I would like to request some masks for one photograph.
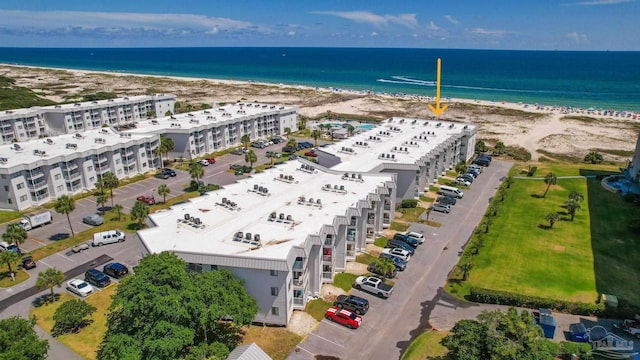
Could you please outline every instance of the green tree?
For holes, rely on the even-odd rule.
[[[97,309],[92,305],[84,301],[76,299],[66,301],[60,305],[53,315],[54,324],[51,332],[54,337],[68,333],[76,333],[84,327],[90,324],[93,320],[89,318]]]
[[[10,223],[6,228],[5,233],[2,234],[2,240],[10,244],[15,244],[18,249],[18,251],[21,255],[22,251],[19,245],[23,243],[27,239],[28,235],[26,230],[22,226],[20,223]]]
[[[277,153],[273,152],[270,152],[266,154],[266,157],[270,159],[270,165],[273,165],[274,159],[277,158]]]
[[[256,154],[253,150],[249,150],[247,154],[245,154],[245,162],[246,162],[250,163],[250,167],[253,167],[253,165],[258,159]]]
[[[291,134],[291,129],[290,127],[286,127],[285,126],[284,131],[287,137]]]
[[[47,340],[41,340],[34,329],[35,321],[22,318],[18,316],[15,316],[0,320],[0,359],[7,360],[42,360],[46,359],[49,345]]]
[[[463,161],[461,161],[456,164],[454,169],[458,174],[459,175],[465,174],[467,170],[467,166],[465,162]]]
[[[577,202],[581,202],[584,200],[584,196],[582,194],[575,191],[571,191],[568,197],[570,200],[574,200]]]
[[[565,202],[565,206],[570,215],[570,220],[572,221],[574,220],[576,211],[581,209],[581,207],[579,203],[576,199],[572,199],[570,198]]]
[[[164,116],[168,116],[166,117],[173,115],[172,111],[168,110],[164,113]]]
[[[505,144],[501,141],[499,141],[495,144],[494,149],[494,151],[498,154],[503,154],[506,148]]]
[[[546,197],[546,195],[551,185],[555,185],[557,182],[557,176],[552,172],[550,172],[545,176],[544,181],[547,186],[545,191],[543,195],[543,197]]]
[[[513,177],[511,176],[507,176],[505,179],[506,188],[510,188],[513,183]]]
[[[189,353],[191,348],[200,346],[224,349],[234,348],[237,344],[242,327],[250,324],[257,313],[257,304],[247,293],[242,281],[235,278],[229,270],[210,271],[201,273],[187,271],[187,264],[172,253],[164,252],[145,256],[140,262],[136,270],[136,276],[125,278],[119,285],[116,293],[113,297],[107,322],[107,332],[98,351],[98,360],[109,359],[136,358],[146,359],[155,358],[173,359],[182,358]]]
[[[101,210],[104,206],[108,200],[108,199],[107,195],[101,192],[96,195],[96,203],[100,206],[99,209]]]
[[[61,195],[55,202],[54,207],[56,212],[60,214],[65,214],[67,218],[70,229],[73,237],[75,237],[75,234],[72,225],[70,221],[69,214],[75,210],[75,200],[67,195]]]
[[[99,190],[100,194],[103,194],[106,187],[105,185],[102,177],[99,177],[95,183],[95,187]]]
[[[162,162],[162,154],[164,154],[168,161],[168,154],[175,149],[175,144],[173,139],[167,136],[161,134],[160,138],[160,142],[159,146],[160,152],[159,152],[161,159],[161,165],[164,169],[164,162]]]
[[[375,265],[378,270],[382,273],[383,278],[388,278],[388,275],[393,273],[393,271],[397,269],[396,268],[394,263],[391,259],[387,258],[377,258],[375,261]]]
[[[348,135],[351,136],[352,136],[355,130],[355,127],[353,125],[349,124],[347,126]]]
[[[448,349],[448,354],[451,359],[462,360],[468,360],[491,359],[490,354],[488,355],[485,342],[487,330],[485,325],[478,321],[474,320],[459,320],[454,326],[449,335],[448,335],[441,340],[441,344]]]
[[[104,187],[109,189],[110,192],[111,204],[113,208],[113,198],[114,200],[113,190],[119,186],[119,180],[113,172],[106,172],[106,173],[102,175],[101,179],[104,185]]]
[[[137,222],[139,228],[142,228],[144,221],[149,214],[149,205],[143,202],[139,201],[137,201],[134,205],[132,209],[130,214],[132,220]]]
[[[593,164],[597,164],[603,162],[603,157],[600,153],[593,151],[591,151],[585,156],[584,161]]]
[[[297,148],[298,144],[296,140],[294,138],[290,138],[287,142],[286,146],[292,148]]]
[[[545,219],[549,222],[550,228],[553,228],[554,224],[559,220],[559,215],[556,213],[550,213],[545,216]]]
[[[188,171],[192,179],[193,179],[197,182],[199,182],[199,179],[203,177],[205,172],[204,171],[204,167],[199,163],[194,161],[189,164],[189,169]]]
[[[476,142],[475,149],[476,152],[485,152],[488,150],[488,146],[486,145],[484,141],[480,140]]]
[[[36,281],[36,286],[41,290],[46,289],[50,289],[51,295],[52,300],[54,295],[53,288],[56,286],[60,287],[64,280],[64,273],[56,268],[47,268],[46,270],[38,273],[38,277]]]
[[[314,146],[318,147],[317,146],[317,142],[318,138],[320,138],[322,134],[319,130],[316,129],[311,132],[311,136],[314,140]]]
[[[158,187],[157,191],[160,196],[163,196],[163,203],[166,203],[166,197],[171,191],[168,185],[164,184],[162,184]]]
[[[472,263],[471,259],[468,259],[459,265],[460,271],[462,271],[463,275],[463,281],[466,281],[468,278],[469,273],[473,267],[473,263]]]
[[[116,212],[118,221],[122,220],[121,219],[121,213],[123,209],[123,206],[120,204],[115,204],[113,207],[113,208]]]
[[[245,148],[249,149],[250,144],[251,140],[249,135],[247,134],[246,134],[241,137],[241,142]]]
[[[3,263],[7,265],[8,270],[9,274],[13,274],[14,273],[13,268],[12,266],[19,260],[20,256],[16,252],[10,251],[0,251],[0,263]]]

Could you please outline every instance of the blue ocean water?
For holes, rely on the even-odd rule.
[[[442,58],[441,97],[448,97],[515,102],[634,111],[640,111],[640,52],[591,52],[407,49],[339,48],[82,48],[75,49],[56,48],[0,48],[0,63],[158,75],[195,77],[291,84],[431,96],[435,96],[436,58]]]

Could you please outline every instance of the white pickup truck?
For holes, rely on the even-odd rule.
[[[371,276],[360,276],[356,278],[353,286],[357,289],[366,291],[376,295],[383,298],[388,298],[391,294],[393,290],[393,286],[385,284],[383,280],[379,278]]]

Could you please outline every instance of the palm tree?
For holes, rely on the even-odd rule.
[[[250,167],[253,167],[253,164],[258,160],[257,156],[253,150],[251,150],[246,154],[245,155],[245,162],[249,162],[250,163]]]
[[[103,193],[100,193],[96,195],[96,203],[101,207],[98,209],[102,209],[108,200],[107,195]]]
[[[476,152],[485,152],[489,149],[488,148],[484,141],[480,140],[476,142],[475,149]]]
[[[246,149],[248,149],[251,141],[250,138],[251,137],[247,134],[246,134],[241,137],[241,142]]]
[[[311,136],[314,140],[314,146],[318,147],[317,146],[317,142],[318,138],[320,138],[322,134],[319,130],[316,129],[311,132]]]
[[[375,265],[382,275],[384,279],[388,278],[388,276],[386,275],[393,273],[393,272],[396,268],[394,263],[391,259],[387,258],[379,258],[375,260]]]
[[[575,216],[576,211],[581,209],[581,207],[576,199],[571,199],[571,198],[565,202],[565,206],[567,210],[571,216],[571,221],[573,221]]]
[[[429,217],[432,210],[431,206],[430,208],[429,206],[428,209],[427,207],[424,213],[425,215],[425,222],[428,223],[429,221]]]
[[[76,237],[70,221],[69,213],[75,210],[75,200],[67,195],[61,195],[55,202],[54,208],[57,213],[66,215],[72,235],[72,237]]]
[[[550,172],[545,176],[544,182],[547,184],[547,187],[544,194],[543,193],[543,197],[546,197],[546,195],[551,185],[555,185],[557,182],[557,177],[554,173]]]
[[[172,138],[162,135],[160,137],[160,144],[159,146],[160,150],[160,154],[164,154],[166,155],[168,161],[168,153],[173,150],[175,149],[175,144]],[[163,167],[165,166],[162,163]]]
[[[291,128],[287,127],[286,128],[285,126],[284,131],[287,137],[291,134]]]
[[[593,164],[601,163],[603,160],[603,156],[599,153],[594,151],[590,151],[585,157],[584,160],[585,162],[589,162]]]
[[[123,206],[120,204],[115,204],[113,207],[114,210],[116,211],[118,220],[119,222],[121,219],[121,211],[123,210]]]
[[[146,203],[139,201],[137,201],[133,207],[131,211],[131,216],[132,220],[137,221],[138,227],[141,228],[143,224],[144,221],[149,214],[149,207]]]
[[[46,288],[50,289],[52,299],[54,295],[53,288],[56,286],[60,287],[64,279],[64,273],[56,268],[51,267],[42,272],[38,272],[38,277],[36,281],[36,286],[41,290]]]
[[[109,189],[110,193],[111,203],[113,207],[113,200],[114,196],[113,193],[113,189],[117,188],[119,185],[119,180],[113,172],[106,172],[106,173],[102,175],[101,179],[104,186],[105,187]]]
[[[558,221],[559,217],[560,216],[556,213],[550,213],[546,215],[545,219],[549,222],[550,226],[550,228],[553,228],[554,224]]]
[[[8,225],[6,229],[4,234],[2,234],[2,239],[10,244],[15,244],[18,249],[18,253],[21,254],[22,252],[19,245],[23,243],[28,237],[27,231],[23,228],[21,224],[17,223],[13,223]]]
[[[471,260],[469,260],[459,265],[459,267],[463,274],[463,281],[466,281],[468,278],[469,273],[473,267],[473,264]]]
[[[296,140],[292,138],[290,138],[287,143],[286,146],[292,148],[297,148],[298,145]]]
[[[347,129],[349,136],[352,136],[354,131],[355,131],[355,127],[352,125],[348,124],[347,127]]]
[[[95,187],[99,190],[101,194],[104,193],[105,185],[103,180],[101,176],[100,179],[99,177],[95,183]]]
[[[584,200],[584,196],[582,194],[575,191],[572,191],[568,196],[568,198],[576,201],[577,202],[581,202]]]
[[[506,146],[505,145],[502,141],[498,141],[495,145],[494,147],[494,151],[498,154],[502,154],[505,150]]]
[[[189,173],[192,179],[193,179],[197,182],[199,182],[199,179],[203,177],[204,175],[204,170],[203,166],[199,163],[197,162],[191,162],[189,166]]]
[[[273,165],[274,159],[275,158],[277,157],[277,153],[273,152],[270,152],[265,155],[267,156],[265,157],[270,158],[270,165]]]
[[[11,251],[1,251],[0,254],[0,262],[3,263],[7,264],[8,270],[10,274],[14,273],[12,266],[12,264],[16,263],[19,259],[19,254],[15,252]]]
[[[152,153],[153,153],[153,155],[158,157],[160,159],[161,163],[161,168],[164,168],[164,160],[162,156],[163,154],[161,146],[159,146],[155,148]]]
[[[163,203],[166,203],[166,195],[168,195],[171,191],[167,184],[163,184],[159,186],[157,190],[159,195],[163,196]]]
[[[459,161],[455,166],[455,170],[458,174],[459,175],[464,174],[467,170],[467,166],[465,162],[463,161]]]

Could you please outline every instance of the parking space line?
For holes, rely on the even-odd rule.
[[[316,334],[313,332],[312,332],[309,334],[319,338],[331,343],[342,348],[344,348],[344,345],[339,344],[326,338]]]
[[[56,253],[56,255],[57,255],[67,260],[67,261],[74,262],[72,259],[70,259],[66,256],[59,254],[61,253]]]
[[[302,350],[309,354],[313,356],[315,356],[315,354],[304,348],[299,345],[293,350],[295,351],[299,349],[300,350]]]
[[[54,267],[50,265],[42,260],[38,260],[38,262],[39,262],[50,268],[52,268]]]

